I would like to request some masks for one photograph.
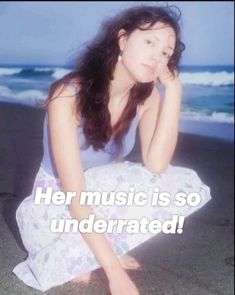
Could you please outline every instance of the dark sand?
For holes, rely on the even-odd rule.
[[[131,252],[142,266],[142,271],[129,271],[130,275],[143,295],[227,295],[234,294],[233,288],[234,284],[233,276],[234,272],[234,200],[233,161],[234,157],[233,144],[225,141],[206,137],[180,133],[175,153],[171,163],[173,165],[192,168],[196,171],[204,183],[208,185],[211,189],[212,200],[201,209],[190,216],[186,219],[183,235],[169,235],[159,234]],[[21,295],[42,294],[42,293],[24,285],[11,271],[15,265],[23,260],[26,256],[19,234],[15,220],[15,211],[17,206],[22,199],[31,193],[32,186],[43,155],[42,144],[42,127],[44,112],[36,109],[24,106],[4,103],[0,103],[0,225],[0,254],[0,295]],[[82,294],[86,295],[107,294],[107,284],[99,278],[103,275],[102,271],[92,272],[92,278],[89,285],[70,283],[51,289],[44,293],[52,295]],[[140,153],[138,139],[134,148],[127,159],[140,162]]]

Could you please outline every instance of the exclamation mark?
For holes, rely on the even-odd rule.
[[[178,227],[177,232],[180,234],[184,233],[183,232],[183,228],[185,217],[186,216],[179,216],[178,219]]]

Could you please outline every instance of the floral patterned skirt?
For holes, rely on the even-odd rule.
[[[94,255],[88,247],[80,232],[51,232],[51,220],[72,219],[67,205],[57,205],[53,204],[47,205],[43,202],[36,206],[34,200],[37,187],[42,187],[43,192],[49,187],[53,187],[53,192],[62,191],[60,180],[47,172],[41,165],[36,176],[31,195],[25,198],[17,208],[16,217],[22,240],[28,254],[27,259],[14,267],[13,272],[27,285],[39,290],[44,291],[67,282],[86,273],[101,267]],[[144,192],[151,200],[155,187],[159,188],[159,193],[168,192],[172,199],[168,206],[153,205],[150,200],[143,206],[131,205],[119,206],[115,204],[111,206],[100,205],[92,205],[95,215],[106,220],[132,219],[139,220],[146,217],[150,220],[158,220],[162,222],[170,219],[174,215],[188,216],[203,206],[211,199],[210,188],[203,183],[195,171],[189,168],[169,165],[165,172],[157,174],[153,174],[140,163],[135,163],[127,161],[89,168],[84,172],[87,191],[112,192],[129,192],[129,187],[133,187],[135,192]],[[105,233],[113,248],[115,254],[119,257],[157,234],[149,232],[128,233],[124,230],[120,233]],[[189,205],[179,206],[172,200],[178,192],[183,192],[188,196],[192,191],[200,194],[200,203],[196,206]]]

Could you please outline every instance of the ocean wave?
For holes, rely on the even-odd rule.
[[[207,72],[199,72],[193,73],[181,72],[180,74],[180,78],[183,84],[203,85],[206,86],[223,86],[234,85],[234,72],[228,72],[224,71],[220,72],[216,72],[214,73],[206,71]]]
[[[21,72],[22,70],[22,68],[1,68],[0,66],[0,76],[9,76],[17,74]]]
[[[56,69],[52,75],[53,78],[58,79],[62,78],[62,77],[71,71],[72,70],[70,70],[63,68],[59,68],[57,69]]]
[[[30,89],[18,92],[12,90],[5,86],[0,86],[0,101],[16,103],[35,107],[37,102],[42,102],[46,100],[47,94],[41,91],[34,89]],[[196,121],[213,122],[234,124],[234,117],[233,113],[228,113],[216,111],[211,112],[211,113],[199,111],[198,112],[194,111],[186,110],[181,111],[181,119],[185,120]]]
[[[70,72],[68,69],[58,67],[58,68],[47,67],[43,68],[36,67],[34,68],[30,68],[25,67],[21,68],[0,68],[0,76],[10,76],[20,78],[27,78],[31,77],[33,80],[33,78],[42,77],[52,77],[50,78],[58,79],[62,77],[66,74]]]
[[[225,86],[234,85],[234,72],[221,71],[215,72],[205,71],[190,73],[191,72],[182,71],[180,74],[180,78],[183,84],[201,85],[208,86]],[[25,67],[19,68],[21,67],[11,68],[4,67],[0,69],[0,76],[11,76],[21,78],[29,78],[46,77],[50,77],[53,79],[59,79],[61,78],[72,70],[67,68],[61,67]]]
[[[234,118],[233,114],[226,113],[222,112],[217,112],[215,111],[210,114],[203,113],[201,112],[183,111],[182,111],[181,115],[181,119],[185,120],[196,121],[210,122],[227,123],[234,124]]]
[[[17,103],[21,104],[35,107],[37,102],[41,101],[39,102],[45,101],[46,97],[45,93],[44,93],[41,91],[33,89],[26,90],[19,92],[12,91],[12,90],[5,86],[0,86],[0,101],[8,102]]]
[[[69,70],[65,68],[60,67],[56,68],[52,68],[46,67],[48,68],[34,68],[34,73],[36,74],[45,75],[49,75],[53,78],[55,79],[59,79],[63,77],[65,75],[71,71],[72,70]]]

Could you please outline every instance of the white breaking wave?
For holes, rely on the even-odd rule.
[[[0,86],[0,100],[6,102],[13,103],[17,103],[29,106],[31,106],[35,107],[37,101],[45,101],[46,97],[46,94],[41,91],[33,89],[31,89],[19,92],[12,91],[12,90],[5,86]]]
[[[54,68],[54,73],[52,75],[53,78],[58,79],[62,78],[62,77],[72,71],[67,69],[61,68],[56,68],[55,70]]]
[[[187,111],[183,111],[181,114],[181,119],[186,120],[195,121],[212,122],[225,123],[229,123],[234,124],[234,116],[231,114],[226,113],[222,112],[212,112],[212,114],[210,115],[204,113]]]
[[[0,76],[4,76],[6,75],[8,76],[20,73],[22,69],[23,68],[1,68],[0,66]]]
[[[54,68],[47,67],[43,68],[36,67],[32,69],[34,69],[34,71],[42,72],[53,71],[54,71]]]
[[[181,72],[180,74],[180,78],[183,84],[192,84],[196,85],[213,86],[219,86],[230,85],[234,84],[234,72],[230,73],[226,72],[227,71],[224,71],[220,72],[214,72],[216,73],[208,72],[203,72],[193,73]]]
[[[7,87],[5,86],[0,86],[0,101],[4,102],[13,103],[17,103],[29,106],[33,106],[34,107],[36,106],[36,102],[42,102],[46,100],[47,96],[47,94],[41,91],[33,89],[31,89],[19,92],[13,91]],[[222,112],[213,112],[210,115],[202,112],[185,111],[181,111],[181,119],[184,120],[210,122],[227,123],[234,124],[234,118],[233,114],[230,114]]]
[[[32,70],[35,72],[45,72],[52,71],[53,73],[51,76],[56,79],[60,79],[61,78],[65,75],[71,71],[71,70],[66,69],[61,67],[56,68],[52,67],[47,67],[39,68],[41,67],[29,68],[23,68],[25,67],[19,68],[14,68],[0,67],[0,76],[10,76],[12,75],[19,74],[24,70]],[[32,73],[32,77],[33,79],[33,75]]]
[[[216,72],[204,71],[196,72],[192,73],[186,72],[180,72],[180,78],[183,84],[203,85],[206,86],[219,86],[234,85],[234,72],[220,71]],[[68,69],[61,67],[51,67],[47,67],[23,68],[18,67],[12,68],[4,67],[0,68],[0,76],[9,76],[17,74],[20,74],[22,70],[32,70],[36,72],[45,72],[45,75],[49,71],[53,71],[51,77],[55,79],[59,79],[69,73],[73,69]],[[33,79],[34,74],[32,74]]]

